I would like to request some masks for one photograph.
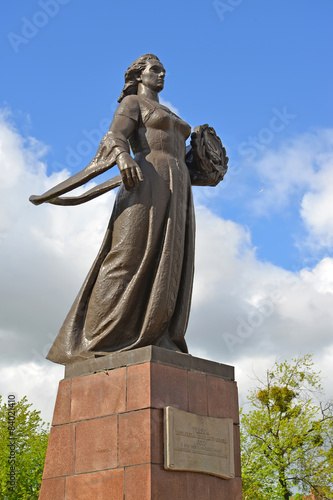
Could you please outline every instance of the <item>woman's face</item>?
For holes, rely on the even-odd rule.
[[[145,69],[141,73],[141,83],[145,86],[156,92],[160,92],[164,87],[165,70],[163,66],[159,61],[153,59],[147,61]]]

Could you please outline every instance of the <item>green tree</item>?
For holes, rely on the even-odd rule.
[[[3,402],[0,395],[0,433],[1,437],[0,444],[0,496],[1,500],[38,500],[39,493],[49,434],[48,426],[41,420],[39,411],[32,410],[25,396],[20,400],[15,402],[14,396],[8,395],[8,402]]]
[[[303,494],[316,493],[323,499],[332,499],[333,475],[333,425],[332,402],[325,404],[318,399],[322,394],[320,375],[312,369],[314,364],[310,354],[288,362],[276,363],[273,368],[267,372],[267,379],[263,381],[258,380],[260,386],[251,392],[248,398],[251,408],[243,407],[241,411],[241,437],[243,490],[244,500],[289,500],[296,489]]]

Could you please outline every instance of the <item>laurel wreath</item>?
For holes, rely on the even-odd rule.
[[[228,167],[228,158],[226,154],[226,150],[223,146],[221,140],[217,135],[214,129],[207,124],[195,127],[191,137],[191,146],[186,155],[185,160],[189,170],[192,184],[195,185],[215,186],[223,179]]]

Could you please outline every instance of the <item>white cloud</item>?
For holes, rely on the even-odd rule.
[[[309,243],[315,247],[326,247],[333,246],[333,152],[328,155],[324,155],[318,159],[320,166],[317,172],[313,175],[311,185],[308,191],[304,194],[301,205],[301,215],[309,233]]]
[[[193,342],[199,345],[202,331],[211,331],[210,337],[205,336],[205,341],[214,355],[234,358],[247,352],[255,353],[258,349],[270,353],[278,349],[282,352],[294,351],[305,344],[309,350],[319,351],[331,342],[331,326],[333,322],[333,311],[330,306],[333,298],[333,260],[328,258],[322,261],[311,271],[305,269],[298,273],[292,273],[267,262],[261,262],[257,259],[247,231],[241,226],[230,221],[223,221],[203,207],[197,211],[197,256],[193,307],[190,328],[193,332]]]
[[[41,418],[47,423],[51,423],[59,381],[64,377],[64,367],[62,366],[48,363],[47,367],[43,364],[30,362],[21,364],[5,366],[0,369],[0,376],[1,384],[0,391],[3,397],[3,402],[6,402],[8,394],[15,394],[17,402],[25,396],[28,396],[28,402],[33,404],[33,408],[41,412]]]
[[[63,368],[49,363],[44,358],[97,252],[112,209],[113,194],[105,195],[81,207],[32,206],[28,201],[29,195],[42,193],[69,175],[65,170],[48,176],[42,158],[47,148],[34,139],[24,140],[10,124],[8,115],[0,118],[0,170],[2,197],[0,242],[2,257],[0,264],[1,281],[0,326],[0,337],[2,341],[2,360],[0,369],[1,393],[6,396],[8,391],[15,391],[22,397],[25,393],[38,409],[42,409],[46,420],[50,420],[58,380],[62,378]],[[241,392],[248,387],[247,374],[251,367],[265,369],[270,368],[278,355],[287,358],[302,353],[314,352],[318,360],[323,360],[326,376],[333,375],[333,352],[331,332],[333,321],[332,297],[333,293],[333,259],[323,259],[312,269],[304,269],[296,274],[266,262],[259,261],[248,229],[242,225],[217,217],[203,205],[197,208],[197,230],[196,269],[192,311],[187,337],[191,353],[227,364],[235,364]],[[315,185],[317,196],[325,195],[325,186],[319,178],[324,166],[322,161],[316,168],[307,166],[318,181]],[[304,176],[302,183],[310,191],[310,185]],[[326,234],[332,234],[328,223],[325,228]]]
[[[306,137],[297,138],[289,143],[283,143],[279,149],[275,150],[270,150],[266,149],[261,156],[257,158],[251,169],[251,173],[256,172],[259,178],[260,185],[263,189],[261,196],[256,198],[252,205],[258,215],[265,215],[271,212],[277,212],[286,207],[299,190],[306,189],[314,173],[312,162],[314,157],[313,150],[317,142],[315,138],[308,134]]]
[[[329,258],[325,258],[316,265],[312,270],[303,269],[300,274],[304,282],[312,285],[314,289],[323,294],[329,293],[333,294],[333,259]]]
[[[251,366],[268,369],[279,355],[284,359],[300,354],[313,353],[320,359],[324,356],[330,356],[333,363],[333,343],[332,336],[333,314],[333,259],[325,258],[312,269],[303,269],[296,274],[267,262],[262,262],[258,260],[247,230],[240,225],[230,221],[224,221],[203,207],[197,213],[197,231],[198,237],[195,282],[192,311],[187,338],[191,351],[196,355],[204,350],[208,358],[229,364],[235,364],[239,373],[243,374]],[[329,375],[333,376],[333,366],[326,362],[326,369]],[[241,389],[250,385],[242,374]]]
[[[46,173],[46,165],[39,160],[46,148],[35,140],[23,140],[4,116],[0,120],[1,143],[0,165],[1,177],[5,180],[6,188],[2,185],[0,194],[2,198],[1,215],[2,226],[0,236],[2,258],[0,262],[1,283],[0,287],[1,293],[0,314],[1,320],[0,331],[6,335],[5,350],[7,361],[27,361],[38,360],[38,355],[45,356],[48,347],[57,332],[66,313],[77,293],[79,287],[97,252],[111,212],[113,194],[101,197],[88,204],[77,207],[57,207],[49,205],[34,206],[28,201],[29,195],[41,193],[70,175],[66,170],[49,176]]]
[[[312,133],[308,133],[294,139],[283,145],[277,150],[267,150],[254,166],[258,174],[264,190],[258,198],[251,204],[257,215],[265,215],[285,209],[289,205],[296,206],[303,221],[307,234],[306,241],[302,240],[299,245],[306,244],[314,251],[322,247],[331,247],[333,243],[333,129],[325,129]]]

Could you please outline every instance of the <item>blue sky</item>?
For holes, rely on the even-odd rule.
[[[306,131],[329,127],[333,112],[330,94],[332,83],[332,66],[330,62],[332,5],[327,2],[316,3],[312,1],[274,2],[254,1],[198,2],[94,2],[66,0],[63,3],[18,1],[7,5],[1,17],[1,56],[5,69],[1,84],[1,104],[10,108],[17,126],[22,133],[36,137],[50,147],[47,160],[49,170],[59,169],[63,164],[73,172],[83,167],[96,147],[83,149],[86,157],[67,157],[68,151],[76,150],[85,137],[83,130],[98,129],[105,132],[114,111],[122,85],[124,71],[133,59],[145,52],[157,53],[167,68],[166,85],[162,97],[174,105],[184,119],[194,126],[206,122],[214,126],[228,149],[231,172],[235,163],[243,161],[254,152],[260,154],[266,145],[260,141],[260,130],[268,127],[276,111],[294,116],[282,131],[264,135],[269,147],[277,147],[282,142]],[[221,200],[214,199],[214,211],[250,226],[260,255],[290,268],[297,266],[291,229],[301,223],[292,211],[277,216],[266,214],[265,221],[252,217],[237,178],[230,192],[224,192]],[[252,160],[242,176],[253,190],[246,197],[257,194],[264,186],[259,176],[251,170]],[[268,236],[267,223],[275,228]]]
[[[332,154],[332,26],[333,4],[327,0],[283,0],[275,1],[253,0],[140,2],[125,0],[121,2],[76,0],[17,0],[2,5],[0,23],[2,74],[0,82],[0,100],[3,159],[1,165],[6,190],[1,243],[10,257],[5,263],[4,275],[15,275],[25,259],[32,272],[23,274],[46,286],[41,275],[56,266],[64,273],[70,256],[83,263],[73,274],[68,294],[61,307],[45,305],[45,321],[38,335],[33,333],[39,326],[30,319],[43,300],[31,285],[20,286],[18,277],[15,299],[27,327],[26,335],[34,339],[33,349],[40,352],[43,335],[54,336],[66,310],[88,268],[103,232],[112,203],[112,195],[94,206],[102,219],[92,219],[91,208],[49,211],[49,207],[31,208],[27,201],[28,194],[37,193],[87,165],[97,149],[98,140],[107,130],[123,85],[124,72],[134,59],[148,51],[157,54],[167,70],[165,88],[161,95],[193,127],[207,122],[214,127],[228,150],[229,171],[223,183],[216,188],[194,188],[198,225],[197,281],[188,336],[193,331],[193,349],[197,354],[240,365],[240,377],[251,365],[256,349],[255,335],[261,339],[269,326],[274,333],[262,346],[262,357],[291,356],[304,349],[329,366],[333,357],[331,334],[332,318],[326,305],[333,291],[332,250],[333,237]],[[247,307],[258,308],[258,301],[276,281],[275,277],[294,276],[301,288],[291,297],[285,284],[287,303],[294,304],[292,312],[276,308],[248,343],[244,340],[231,346],[226,335],[223,349],[217,339],[238,329],[236,318],[248,316]],[[211,274],[206,260],[214,262],[213,251],[219,254],[234,272],[228,274],[223,267],[215,286],[203,283],[201,273]],[[217,317],[203,301],[202,294],[210,285],[216,300],[229,304],[234,318]],[[199,336],[201,308],[214,317],[212,339],[207,346]],[[14,343],[2,365],[7,373],[19,363],[32,370],[34,359],[20,355],[15,359]],[[303,337],[304,325],[299,322],[310,302],[318,314],[308,319],[309,329],[320,329],[318,345],[313,344],[310,331]],[[6,316],[7,303],[1,332],[12,332],[18,343],[24,327]],[[70,250],[62,238],[72,236],[66,223],[90,250],[78,245]],[[26,239],[27,252],[17,251],[17,262],[13,257],[19,237]],[[296,342],[279,343],[285,332],[293,330]],[[35,296],[27,313],[24,306],[25,293]],[[55,281],[48,293],[61,296],[60,284]],[[47,369],[39,357],[37,371]],[[2,294],[7,297],[8,289],[4,280]],[[52,382],[54,386],[60,372],[54,372]],[[242,297],[243,302],[232,302],[232,297]],[[203,248],[203,237],[212,245]],[[25,183],[19,183],[16,167]]]

